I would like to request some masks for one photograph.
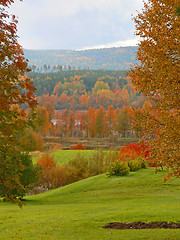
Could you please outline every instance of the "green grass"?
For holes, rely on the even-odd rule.
[[[88,158],[92,156],[93,156],[93,155],[95,151],[93,150],[62,150],[58,151],[54,151],[53,154],[54,159],[59,166],[60,164],[60,166],[67,163],[72,160],[79,154],[81,154],[83,157]]]
[[[152,240],[156,239],[161,240],[180,240],[180,229],[174,229],[128,230],[114,230],[102,228],[106,223],[116,221],[126,222],[141,221],[149,222],[154,221],[180,222],[180,180],[177,179],[172,182],[163,183],[162,179],[165,173],[161,172],[155,174],[153,169],[150,168],[131,173],[125,177],[108,177],[104,174],[86,179],[61,188],[38,195],[26,197],[25,206],[20,210],[18,206],[8,203],[0,202],[0,239],[38,239],[79,239],[83,240],[88,239],[108,240],[106,239],[129,240],[144,239]]]
[[[57,150],[51,153],[53,155],[54,159],[59,166],[63,166],[62,165],[67,163],[72,160],[79,154],[81,154],[83,157],[88,159],[89,158],[97,151],[95,150]],[[35,156],[37,157],[33,157],[33,162],[36,163],[38,161],[39,157],[40,156]]]

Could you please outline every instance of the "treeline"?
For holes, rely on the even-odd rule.
[[[76,111],[71,108],[70,110],[66,109],[61,111],[55,111],[54,107],[49,103],[42,107],[38,106],[36,110],[36,120],[34,121],[35,131],[43,136],[75,137],[89,137],[93,138],[96,137],[100,137],[100,138],[113,136],[118,137],[132,137],[135,133],[131,131],[132,123],[134,114],[136,110],[130,107],[126,106],[120,109],[120,108],[115,109],[112,105],[107,108],[107,110],[102,106],[97,109],[90,107],[85,111]],[[145,102],[142,109],[143,110],[152,105],[148,102]]]
[[[42,96],[43,94],[47,94],[52,95],[54,91],[55,86],[60,83],[63,84],[74,84],[78,82],[85,87],[85,91],[88,93],[91,92],[95,84],[98,80],[100,80],[108,84],[113,91],[113,83],[117,83],[121,88],[125,85],[127,84],[127,72],[125,71],[100,70],[60,70],[57,72],[50,72],[50,71],[42,73],[38,72],[31,71],[28,75],[33,80],[34,84],[37,89],[37,94],[38,96]]]
[[[53,129],[53,135],[57,136],[68,137],[72,137],[76,136],[81,137],[100,137],[100,138],[112,136],[119,136],[124,137],[128,134],[131,126],[132,116],[130,107],[126,107],[114,109],[112,105],[105,109],[102,105],[100,108],[96,109],[89,107],[89,109],[85,111],[79,111],[70,110],[56,111],[55,118],[53,124],[52,131]]]
[[[97,109],[90,107],[86,110],[77,110],[73,109],[55,110],[54,106],[52,106],[50,102],[46,102],[44,106],[37,106],[33,112],[29,109],[26,110],[27,114],[27,119],[32,120],[32,126],[25,129],[19,133],[18,137],[15,141],[26,151],[43,151],[46,147],[42,137],[71,137],[94,138],[110,138],[114,139],[119,138],[129,138],[136,137],[142,134],[141,126],[136,127],[137,132],[132,131],[132,126],[134,126],[134,116],[142,112],[146,114],[147,109],[151,109],[151,102],[145,102],[142,108],[138,108],[138,109],[127,106],[123,106],[122,108],[115,108],[111,105],[106,109],[102,106]],[[18,105],[12,105],[11,108],[16,112],[22,112]]]
[[[76,110],[87,110],[90,106],[95,108],[99,108],[102,106],[107,109],[108,106],[113,105],[114,108],[121,108],[124,106],[128,106],[141,107],[144,103],[145,99],[140,96],[135,90],[128,78],[126,71],[119,71],[97,70],[72,70],[64,71],[60,70],[62,71],[54,72],[42,73],[32,72],[28,75],[33,79],[34,84],[37,89],[37,99],[40,106],[43,106],[46,102],[50,102],[57,110],[66,109],[70,109],[71,106]]]

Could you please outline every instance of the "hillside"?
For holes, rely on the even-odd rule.
[[[179,180],[169,181],[164,184],[162,180],[166,173],[161,171],[155,174],[154,169],[150,168],[149,169],[141,170],[132,173],[128,176],[124,177],[108,177],[104,175],[95,176],[46,193],[33,196],[26,197],[25,205],[21,210],[17,206],[9,203],[0,202],[0,239],[59,239],[116,239],[131,240],[135,239],[162,240],[168,239],[179,240],[180,229],[153,229],[119,230],[103,229],[104,225],[110,222],[115,222],[119,221],[124,222],[142,221],[149,222],[155,221],[156,222],[164,221],[169,222],[180,222],[179,207],[180,189]]]
[[[51,67],[58,65],[74,68],[89,69],[93,69],[93,70],[97,69],[118,70],[126,70],[130,68],[131,64],[136,63],[136,55],[137,47],[121,47],[117,48],[96,49],[76,51],[74,50],[24,50],[25,57],[29,60],[29,65],[33,65],[35,64],[38,69],[43,68],[44,64]]]

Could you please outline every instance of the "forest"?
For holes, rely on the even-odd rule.
[[[64,66],[64,68],[69,68],[69,66],[74,69],[91,69],[95,70],[99,69],[114,70],[125,70],[129,69],[131,65],[136,63],[136,55],[137,47],[119,47],[114,48],[110,48],[86,50],[30,50],[24,49],[25,56],[29,61],[29,65],[35,66],[37,71],[43,71],[44,63],[51,68],[58,65],[60,66]]]
[[[137,93],[130,80],[127,71],[103,70],[72,70],[68,69],[65,71],[61,69],[59,71],[53,72],[43,72],[31,71],[28,75],[32,80],[36,89],[36,97],[38,104],[35,111],[36,117],[33,123],[34,125],[34,129],[26,130],[21,142],[25,142],[29,150],[41,150],[43,145],[43,141],[39,138],[52,136],[61,137],[108,138],[127,138],[138,137],[137,132],[131,129],[135,113],[137,110],[142,111],[151,107],[151,103],[143,96]]]
[[[56,72],[51,72],[41,73],[32,71],[28,75],[33,81],[34,85],[37,89],[36,94],[39,105],[42,106],[46,103],[49,102],[54,106],[56,110],[60,110],[73,108],[75,110],[86,110],[90,107],[96,108],[100,108],[102,106],[107,109],[111,104],[115,108],[122,108],[123,106],[142,107],[145,101],[144,97],[136,92],[130,80],[129,80],[127,71],[97,70],[60,70]]]

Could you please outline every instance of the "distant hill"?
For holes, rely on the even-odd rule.
[[[136,63],[136,55],[137,47],[121,47],[117,48],[112,48],[96,49],[76,51],[74,50],[24,50],[25,56],[29,61],[29,65],[36,65],[37,68],[43,69],[44,63],[51,68],[54,66],[59,65],[68,68],[69,66],[72,68],[88,69],[92,69],[97,70],[95,69],[118,70],[125,70],[129,69],[131,65]]]

